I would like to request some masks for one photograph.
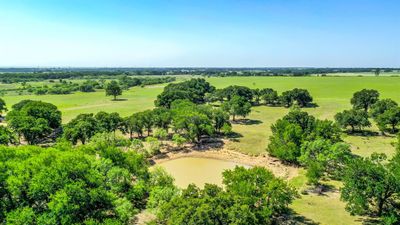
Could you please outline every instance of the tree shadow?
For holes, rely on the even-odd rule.
[[[352,136],[356,136],[371,137],[375,137],[380,135],[379,132],[367,130],[358,130],[356,131],[346,130],[345,133]]]
[[[247,125],[255,125],[263,123],[261,120],[245,119],[238,119],[234,121],[230,121],[234,124]]]
[[[316,108],[320,106],[316,103],[312,102],[311,103],[307,103],[304,107],[303,105],[303,108]]]
[[[243,135],[239,133],[235,132],[231,131],[233,132],[231,132],[225,136],[230,139],[235,139],[243,137]]]
[[[126,101],[129,99],[123,98],[120,98],[116,99],[112,99],[112,101]]]
[[[294,210],[290,209],[289,209],[287,214],[283,215],[280,217],[276,219],[276,224],[285,225],[318,225],[321,223],[318,223],[306,217],[295,212]]]

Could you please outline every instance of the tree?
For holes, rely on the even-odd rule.
[[[251,105],[245,98],[238,96],[233,96],[230,100],[224,103],[223,102],[222,109],[228,112],[233,118],[231,119],[235,120],[235,116],[237,115],[245,117],[251,112]]]
[[[233,97],[238,96],[244,99],[248,102],[251,102],[253,99],[253,94],[254,92],[249,88],[245,86],[242,86],[232,85],[222,89],[222,94],[229,102]]]
[[[341,190],[341,199],[347,202],[346,208],[350,213],[359,215],[374,214],[381,216],[385,213],[394,212],[395,202],[399,200],[400,188],[400,176],[399,178],[400,161],[398,155],[393,158],[389,164],[385,163],[386,155],[374,153],[371,157],[365,158],[355,158],[349,163],[344,171],[343,182],[344,186]]]
[[[298,163],[298,160],[301,155],[301,147],[304,142],[322,139],[330,142],[331,143],[336,143],[341,141],[340,136],[340,129],[330,121],[326,120],[319,120],[305,112],[303,112],[295,108],[282,118],[277,120],[276,123],[271,126],[272,134],[270,137],[270,142],[266,150],[272,155],[284,161],[292,163]]]
[[[121,128],[120,128],[123,133],[128,135],[129,133],[131,141],[133,138],[133,134],[136,132],[140,138],[143,134],[143,131],[144,125],[139,113],[136,113],[131,116],[124,118],[123,121]]]
[[[279,97],[276,91],[270,88],[265,88],[260,90],[261,97],[264,101],[266,105],[277,105],[279,102]]]
[[[229,120],[229,114],[228,114],[224,111],[221,109],[214,109],[212,112],[212,117],[215,131],[218,132],[220,132],[223,127],[227,124],[230,125]]]
[[[381,71],[381,69],[380,68],[376,68],[374,71],[375,76],[379,76]]]
[[[148,165],[144,157],[133,152],[124,152],[115,147],[109,146],[102,148],[90,148],[86,145],[85,149],[66,147],[61,148],[57,147],[43,148],[35,146],[8,147],[0,145],[0,183],[1,191],[0,224],[128,224],[137,212],[143,208],[143,203],[148,195]]]
[[[64,137],[68,140],[75,144],[80,140],[82,144],[85,144],[87,140],[88,140],[97,133],[100,132],[100,128],[98,122],[93,116],[93,114],[80,114],[75,118],[73,119],[64,126]]]
[[[157,108],[153,109],[153,116],[154,126],[160,128],[161,128],[167,131],[172,121],[172,116],[170,110],[169,110],[165,108]]]
[[[387,126],[389,126],[391,130],[392,133],[395,133],[397,129],[397,127],[400,123],[400,107],[394,107],[385,111],[377,117],[377,119],[376,120],[379,128],[383,133],[386,129],[387,131]]]
[[[157,222],[160,224],[223,224],[249,224],[253,225],[260,224],[273,224],[277,218],[288,211],[288,206],[297,196],[296,191],[285,182],[277,178],[270,172],[263,168],[258,167],[247,169],[241,167],[237,167],[233,170],[228,170],[223,173],[223,182],[226,188],[224,189],[215,185],[206,184],[202,190],[193,185],[189,185],[183,192],[161,206]]]
[[[0,145],[6,145],[13,144],[17,143],[17,140],[14,134],[11,130],[4,126],[0,126]]]
[[[360,110],[352,109],[350,110],[345,110],[342,112],[336,114],[335,117],[336,122],[343,128],[351,127],[351,131],[353,134],[356,130],[356,128],[361,131],[364,127],[370,127],[371,125],[370,121],[368,119],[368,114],[366,111]]]
[[[280,98],[281,103],[286,107],[288,107],[292,106],[292,105],[295,101],[299,107],[305,107],[309,104],[312,103],[313,99],[308,91],[309,90],[304,89],[294,88],[295,89],[283,92]]]
[[[155,103],[156,106],[170,108],[172,102],[176,100],[188,100],[194,103],[200,104],[205,102],[205,95],[208,93],[212,93],[215,89],[215,87],[211,86],[208,82],[201,78],[193,79],[179,83],[171,83],[166,86],[161,94],[157,96]]]
[[[354,109],[362,109],[367,112],[368,110],[372,105],[378,101],[379,97],[379,93],[377,90],[369,89],[364,89],[360,91],[354,93],[353,96],[351,100],[351,104],[352,104]]]
[[[11,111],[7,114],[6,119],[10,128],[16,132],[19,136],[23,136],[26,141],[30,144],[34,144],[38,143],[52,134],[57,134],[57,132],[61,127],[61,113],[55,105],[48,103],[37,101],[27,100],[29,101],[22,101],[13,106]]]
[[[1,98],[0,99],[0,117],[2,117],[2,113],[5,112],[7,112],[7,109],[5,101]]]
[[[376,119],[379,115],[383,114],[386,110],[393,108],[398,107],[398,104],[394,101],[391,99],[381,99],[383,100],[379,100],[371,106],[370,111],[371,112],[369,112],[372,118]]]
[[[187,100],[178,100],[173,102],[171,106],[173,126],[176,131],[183,131],[186,135],[189,140],[193,142],[199,143],[203,135],[212,135],[214,132],[212,121],[212,113],[209,107],[204,107],[198,106],[191,102]]]
[[[298,159],[301,164],[307,167],[307,175],[309,182],[315,185],[319,185],[319,180],[326,174],[334,178],[340,178],[345,166],[349,161],[352,157],[349,145],[342,142],[335,143],[333,144],[330,140],[324,139],[316,139],[318,140],[304,142],[301,146],[301,154]]]
[[[100,131],[109,133],[112,132],[116,133],[115,132],[120,126],[122,122],[122,118],[120,117],[118,113],[107,113],[103,111],[99,111],[94,117],[96,120],[98,124]]]
[[[115,101],[116,99],[116,97],[120,95],[122,95],[122,89],[118,83],[118,82],[114,80],[107,84],[105,91],[106,89],[106,96],[113,96],[114,98]]]
[[[140,112],[137,114],[139,117],[143,126],[147,131],[147,135],[149,136],[151,131],[152,131],[152,128],[154,125],[153,111],[151,110],[145,110],[147,111]]]

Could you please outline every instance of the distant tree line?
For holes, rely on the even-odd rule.
[[[284,68],[273,67],[271,68],[149,68],[78,68],[0,68],[0,82],[5,83],[10,83],[34,81],[39,81],[51,79],[97,79],[101,78],[110,79],[114,79],[118,76],[140,76],[163,75],[190,75],[213,76],[223,77],[226,76],[306,76],[314,74],[341,73],[373,72],[377,77],[382,72],[387,72],[398,71],[400,68],[318,68],[308,67],[302,68],[290,67]]]

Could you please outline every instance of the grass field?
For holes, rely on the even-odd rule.
[[[253,88],[272,88],[280,92],[294,88],[303,88],[308,89],[314,98],[314,102],[318,104],[318,107],[304,110],[321,119],[332,119],[336,113],[350,107],[350,99],[353,93],[364,88],[375,89],[381,93],[381,98],[391,98],[400,103],[400,77],[382,76],[378,77],[372,76],[358,77],[344,76],[338,77],[328,76],[326,77],[234,77],[206,78],[210,83],[218,88],[222,88],[231,85],[241,85]],[[76,93],[68,95],[46,95],[42,96],[28,95],[16,95],[3,97],[9,107],[13,104],[23,99],[36,99],[53,103],[62,111],[64,123],[81,113],[95,113],[99,111],[116,112],[123,116],[154,107],[154,101],[156,97],[162,90],[164,85],[142,87],[136,87],[124,92],[119,101],[111,101],[111,97],[106,97],[103,91],[91,93]],[[254,122],[250,125],[234,124],[232,129],[243,136],[235,142],[231,142],[228,148],[249,154],[266,154],[265,149],[268,143],[268,138],[271,134],[270,127],[276,120],[287,114],[288,108],[259,106],[253,108],[248,118]],[[344,203],[339,200],[338,188],[340,184],[334,183],[334,190],[324,195],[303,195],[291,205],[293,210],[303,216],[321,224],[339,225],[344,224],[361,224],[360,218],[351,216],[344,210]],[[381,152],[392,156],[395,151],[393,145],[395,137],[373,136],[359,136],[343,135],[344,140],[351,144],[353,152],[362,156],[367,156],[374,152]],[[299,177],[294,178],[291,182],[301,189],[306,187],[304,173],[300,173]],[[377,132],[376,125],[369,129]]]

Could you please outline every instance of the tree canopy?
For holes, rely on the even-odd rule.
[[[117,96],[122,95],[122,89],[120,85],[119,85],[117,81],[114,80],[112,81],[106,85],[105,92],[106,90],[106,96],[113,96],[115,101],[117,97]]]
[[[372,105],[378,101],[379,97],[379,93],[377,90],[369,89],[364,89],[360,91],[354,93],[352,98],[351,100],[351,104],[352,104],[354,109],[363,109],[364,111],[368,111],[368,110]]]
[[[48,148],[47,149],[33,146],[11,147],[0,146],[0,185],[1,189],[0,196],[0,222],[9,224],[126,224],[142,208],[148,191],[148,183],[149,174],[147,170],[147,163],[142,155],[132,152],[124,152],[114,147],[88,149],[90,147],[72,149],[68,146]]]
[[[34,144],[38,143],[44,139],[49,137],[49,135],[57,131],[61,126],[61,113],[56,106],[50,103],[41,102],[41,101],[24,100],[12,106],[11,111],[7,114],[6,119],[8,124],[11,129],[15,131],[18,135],[23,136],[26,141],[30,144]]]
[[[281,179],[275,178],[272,173],[263,168],[257,167],[246,169],[242,167],[237,167],[233,170],[228,170],[223,173],[223,182],[226,189],[210,184],[206,184],[202,190],[193,185],[189,185],[181,194],[172,198],[172,200],[161,206],[161,210],[158,214],[158,223],[163,224],[242,224],[272,224],[281,215],[287,212],[288,206],[297,196],[296,191]]]

